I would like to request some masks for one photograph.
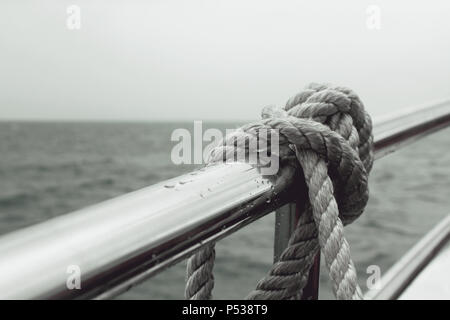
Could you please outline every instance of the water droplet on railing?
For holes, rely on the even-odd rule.
[[[164,185],[165,188],[174,188],[175,186],[176,185],[171,183],[169,184]]]

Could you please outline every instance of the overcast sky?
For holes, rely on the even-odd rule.
[[[450,0],[420,1],[373,1],[355,0],[351,1],[209,0],[144,0],[87,0],[79,1],[45,0],[2,0],[0,4],[0,119],[131,120],[216,120],[257,119],[262,106],[269,104],[281,105],[310,81],[330,82],[351,87],[359,94],[372,114],[379,115],[450,96]],[[81,30],[68,30],[66,9],[71,3],[81,7]],[[370,29],[366,26],[368,5],[377,5],[380,9],[380,30]]]

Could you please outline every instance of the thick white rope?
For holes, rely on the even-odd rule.
[[[307,281],[309,270],[320,247],[333,284],[333,291],[337,299],[361,299],[361,292],[358,286],[356,273],[350,254],[349,246],[344,236],[343,225],[354,221],[363,211],[368,199],[367,177],[373,163],[373,147],[372,126],[370,118],[356,94],[348,88],[317,84],[311,84],[304,90],[289,100],[284,110],[265,109],[262,121],[244,126],[237,132],[243,136],[257,139],[259,130],[277,130],[280,137],[280,146],[288,146],[289,152],[279,150],[283,157],[294,154],[303,172],[308,190],[309,205],[301,216],[286,248],[272,267],[268,275],[257,284],[257,288],[248,295],[247,299],[298,299]],[[211,299],[214,282],[212,272],[214,261],[214,245],[209,244],[203,247],[188,260],[187,281],[185,295],[187,299]],[[212,152],[212,161],[222,161],[225,153],[236,152],[234,144],[226,138],[223,145]]]

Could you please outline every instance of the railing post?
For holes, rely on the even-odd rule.
[[[296,215],[296,203],[290,203],[283,206],[276,211],[275,231],[274,244],[274,262],[278,261],[280,256],[283,251],[287,246],[290,237],[295,227],[297,218]]]
[[[281,254],[287,246],[290,236],[294,230],[301,213],[303,207],[300,203],[290,203],[281,207],[281,208],[276,211],[274,246],[274,262],[278,261]],[[315,258],[309,274],[308,282],[303,291],[301,299],[304,300],[318,300],[320,268],[320,251]]]

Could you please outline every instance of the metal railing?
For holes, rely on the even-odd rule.
[[[285,247],[296,220],[295,206],[291,204],[296,200],[296,170],[291,167],[283,167],[277,180],[263,177],[256,168],[244,163],[230,163],[204,168],[131,193],[0,237],[0,299],[42,299],[93,298],[100,299],[111,298],[187,257],[204,244],[217,241],[269,213],[277,210],[274,252],[275,259]],[[409,113],[388,118],[375,122],[374,129],[376,159],[424,136],[450,125],[450,101],[445,101]],[[81,289],[69,290],[66,285],[71,266],[79,267],[81,274]]]
[[[448,215],[431,230],[404,255],[400,260],[396,262],[382,278],[380,282],[380,289],[367,292],[365,299],[388,300],[398,299],[404,291],[414,280],[435,256],[439,253],[441,249],[447,245],[450,238],[450,215]],[[445,299],[449,297],[439,297]]]

